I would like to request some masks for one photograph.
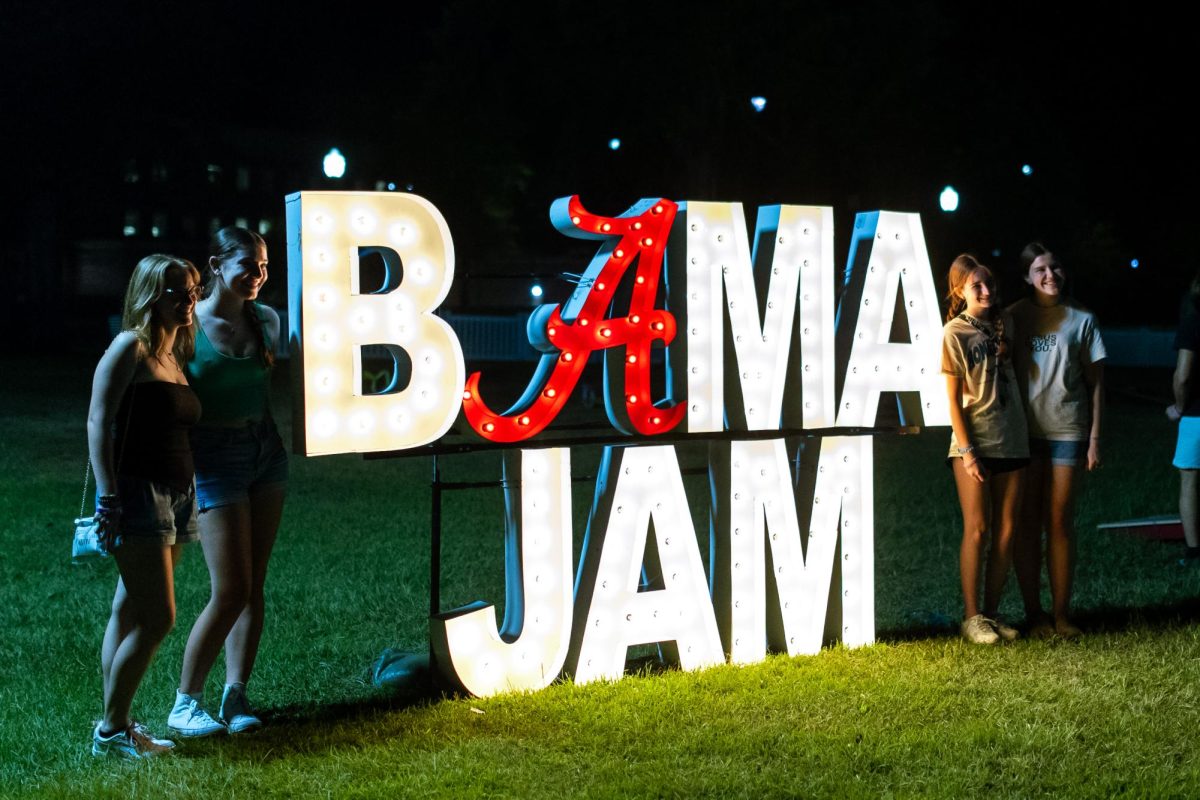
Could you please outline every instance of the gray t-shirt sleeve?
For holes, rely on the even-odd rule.
[[[1107,354],[1095,317],[1088,313],[1083,325],[1082,337],[1081,360],[1086,364],[1093,364],[1106,358]]]
[[[965,376],[966,362],[962,349],[962,344],[958,336],[946,329],[943,339],[941,370],[942,374],[954,376],[961,378]]]

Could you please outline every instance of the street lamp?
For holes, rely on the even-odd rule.
[[[959,194],[952,186],[948,185],[944,187],[939,196],[939,202],[941,210],[948,213],[956,211],[959,205]]]
[[[329,178],[336,179],[342,178],[345,173],[346,165],[346,159],[336,146],[330,150],[324,157],[322,162],[324,174]]]

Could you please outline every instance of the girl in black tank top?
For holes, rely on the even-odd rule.
[[[192,457],[186,430],[199,419],[201,408],[179,365],[190,357],[194,341],[192,327],[200,274],[189,261],[155,254],[139,261],[126,292],[122,330],[102,357],[95,372],[88,421],[89,452],[97,487],[96,520],[120,572],[102,647],[104,716],[94,730],[91,744],[93,756],[139,759],[171,752],[174,742],[156,737],[129,716],[132,699],[156,650],[174,622],[173,570],[183,542],[196,536]]]
[[[180,492],[188,491],[194,479],[193,461],[187,430],[199,421],[202,408],[196,395],[189,385],[156,380],[132,383],[125,393],[118,411],[116,437],[122,445],[119,455],[118,474],[166,484]]]

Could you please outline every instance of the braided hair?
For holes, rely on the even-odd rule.
[[[967,305],[964,294],[964,288],[972,274],[981,269],[985,271],[990,278],[994,278],[992,271],[969,254],[961,254],[952,262],[947,279],[947,311],[946,320],[950,321],[964,311]],[[987,316],[998,316],[993,306],[993,312]]]

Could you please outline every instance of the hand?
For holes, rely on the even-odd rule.
[[[973,478],[980,483],[984,483],[988,478],[987,470],[978,458],[974,458],[969,455],[964,457],[963,464],[967,475]]]
[[[97,531],[99,539],[106,551],[111,551],[114,547],[120,534],[121,509],[111,509],[97,508],[94,517],[97,524]]]
[[[1166,408],[1165,412],[1168,419],[1172,422],[1179,422],[1182,416],[1181,412],[1174,403]]]
[[[1102,466],[1102,461],[1100,453],[1100,439],[1092,437],[1089,441],[1089,445],[1087,455],[1087,471],[1094,471]]]

